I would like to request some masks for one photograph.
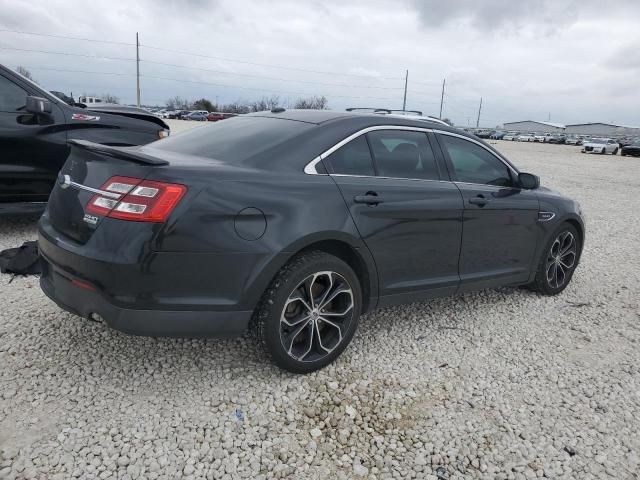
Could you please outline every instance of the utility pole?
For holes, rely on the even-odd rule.
[[[482,105],[482,98],[481,96],[480,103],[478,113],[476,127],[477,129],[479,126],[479,122],[481,113]]]
[[[406,70],[405,81],[404,92],[403,107],[403,111],[405,111],[406,107],[407,88],[408,80],[408,69]]]
[[[439,118],[442,119],[443,103],[445,88],[446,77],[443,80],[442,90],[440,107],[440,111]]]
[[[139,65],[140,61],[139,54],[139,36],[137,31],[136,34],[136,72],[137,94],[137,106],[140,107],[140,74]]]

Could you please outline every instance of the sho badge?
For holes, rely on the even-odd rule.
[[[99,217],[88,214],[85,214],[83,220],[85,222],[93,226],[94,226],[98,223]]]
[[[545,222],[551,220],[555,217],[555,213],[554,212],[544,211],[540,211],[538,215],[538,221],[543,222]]]

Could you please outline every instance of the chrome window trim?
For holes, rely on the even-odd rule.
[[[347,137],[334,145],[319,155],[306,165],[304,169],[304,173],[312,175],[339,175],[337,174],[328,174],[318,173],[314,166],[318,163],[346,144],[362,135],[372,131],[381,130],[396,130],[415,131],[427,133],[434,130],[430,128],[394,125],[378,125],[376,126],[367,127],[356,132]],[[374,178],[376,176],[363,176],[340,174],[343,176],[370,177]],[[401,179],[405,177],[397,177]]]
[[[304,167],[304,173],[310,175],[329,175],[325,173],[318,173],[315,167],[318,163],[322,161],[321,155],[316,157]]]
[[[503,164],[517,177],[519,173],[515,168],[482,143],[472,138],[453,132],[445,131],[435,128],[429,128],[409,126],[393,125],[377,125],[362,129],[350,135],[334,145],[310,161],[304,168],[304,173],[310,175],[319,175],[362,178],[374,178],[411,180],[434,181],[459,183],[473,185],[480,185],[501,188],[515,188],[509,187],[467,182],[461,182],[453,180],[438,180],[417,178],[397,177],[389,177],[362,175],[358,175],[327,173],[320,173],[315,169],[316,165],[341,147],[360,136],[372,131],[385,130],[399,130],[441,134],[460,138],[475,144],[483,148]]]

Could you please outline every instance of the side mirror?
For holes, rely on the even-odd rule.
[[[26,101],[26,106],[25,110],[29,113],[40,115],[41,114],[50,114],[52,111],[52,106],[50,101],[44,98],[32,96],[27,96]]]
[[[524,189],[537,189],[540,185],[540,178],[536,175],[528,173],[521,172],[518,176],[518,182],[520,187]]]

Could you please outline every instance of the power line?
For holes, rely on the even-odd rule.
[[[24,67],[33,70],[41,70],[68,73],[96,74],[104,75],[123,76],[136,76],[132,73],[120,73],[112,72],[94,71],[76,70],[62,69],[47,67],[37,67],[26,65]]]
[[[299,92],[275,90],[267,88],[247,87],[200,81],[180,79],[145,75],[140,75],[140,77],[161,80],[172,81],[184,83],[202,84],[226,88],[230,88],[270,92],[284,94],[309,95],[314,95],[314,92]],[[331,94],[326,96],[335,98],[358,99],[396,100],[395,98],[383,97],[361,96],[335,95]]]
[[[226,75],[239,76],[251,78],[263,79],[279,81],[292,82],[308,84],[326,86],[357,88],[389,90],[402,90],[404,87],[386,87],[366,85],[332,83],[309,81],[292,79],[288,79],[280,77],[274,77],[259,75],[224,71],[204,68],[153,61],[143,59],[141,62],[172,67],[190,69]]]
[[[309,92],[301,92],[277,90],[266,88],[248,87],[242,86],[200,81],[195,81],[189,80],[154,76],[141,74],[140,77],[161,80],[173,81],[183,83],[190,83],[201,84],[226,88],[261,91],[284,94],[307,95],[312,95],[315,93]],[[97,71],[63,69],[48,67],[27,66],[25,68],[36,70],[42,70],[66,73],[73,73],[120,76],[136,76],[132,73],[125,73]],[[329,97],[352,99],[366,99],[389,100],[395,100],[395,98],[383,97],[358,96],[338,95],[325,95]],[[105,88],[118,88],[116,87],[102,87]],[[128,87],[126,89],[132,89]]]
[[[135,61],[135,58],[115,57],[82,54],[66,52],[50,51],[31,49],[25,49],[21,48],[4,46],[0,46],[0,49],[20,51],[24,52],[41,53],[56,55],[60,55],[69,56],[89,58],[102,59],[114,60],[131,61]]]
[[[74,40],[84,41],[89,42],[110,44],[134,46],[135,44],[133,43],[114,41],[93,39],[60,35],[49,34],[30,32],[22,31],[7,29],[0,29],[0,32],[5,32],[36,36],[55,38]]]
[[[253,62],[242,60],[238,60],[225,57],[214,56],[195,53],[181,50],[177,50],[141,44],[141,47],[156,50],[203,58],[219,60],[233,63],[237,63],[263,67],[283,69],[310,73],[356,77],[365,78],[377,78],[385,80],[403,80],[403,77],[372,77],[371,75],[355,74],[307,69],[280,65]]]

